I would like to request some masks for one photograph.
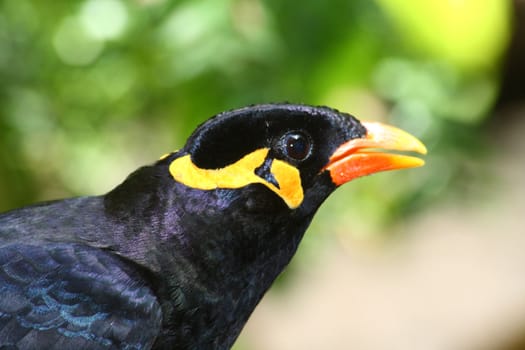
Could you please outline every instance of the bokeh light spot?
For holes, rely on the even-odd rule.
[[[95,39],[87,34],[83,27],[79,22],[77,17],[66,17],[62,22],[55,34],[53,41],[53,45],[57,54],[62,61],[67,64],[79,66],[87,65],[93,62],[99,55],[104,47],[104,43]]]
[[[106,40],[118,38],[125,30],[128,18],[128,14],[125,6],[118,0],[87,0],[81,10],[80,17],[82,24],[89,35],[96,39]]]

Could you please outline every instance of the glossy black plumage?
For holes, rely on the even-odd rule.
[[[336,187],[323,169],[334,150],[347,140],[362,137],[366,131],[358,121],[349,115],[327,108],[283,104],[254,106],[221,114],[200,126],[189,138],[184,148],[165,157],[153,165],[138,169],[106,196],[78,198],[47,203],[20,209],[0,215],[0,345],[15,349],[38,348],[41,343],[47,349],[229,349],[253,310],[276,277],[290,261],[316,210]],[[270,166],[279,160],[297,167],[305,197],[297,208],[291,208],[277,195],[259,182],[235,188],[198,189],[175,181],[169,166],[176,159],[188,154],[196,166],[205,169],[223,168],[260,148],[269,149],[265,162],[254,171],[261,178],[272,184]],[[306,134],[312,152],[303,160],[289,157],[282,136],[290,132]]]
[[[48,244],[40,246],[28,245],[20,243],[7,246],[1,250],[0,263],[2,270],[0,281],[2,288],[0,304],[0,338],[3,346],[13,346],[23,349],[32,348],[47,349],[106,349],[110,347],[125,349],[141,349],[151,347],[161,320],[160,306],[151,289],[140,282],[140,278],[135,271],[114,256],[103,253],[99,250],[80,245],[70,244]]]

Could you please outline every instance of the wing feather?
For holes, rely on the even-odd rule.
[[[6,346],[21,349],[146,349],[151,347],[161,327],[161,313],[159,304],[153,292],[137,271],[116,256],[104,251],[77,244],[56,243],[37,246],[26,244],[13,244],[0,248],[0,347]]]

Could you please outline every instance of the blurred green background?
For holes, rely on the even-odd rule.
[[[319,263],[333,246],[396,244],[392,236],[404,235],[401,227],[439,206],[468,206],[477,201],[489,201],[498,185],[498,175],[491,166],[499,146],[493,140],[501,120],[508,121],[498,113],[507,95],[521,101],[519,76],[514,74],[510,49],[523,50],[523,44],[516,45],[517,9],[523,2],[500,0],[373,0],[286,1],[268,0],[98,0],[68,1],[4,0],[0,2],[0,211],[7,210],[37,201],[106,192],[123,180],[129,172],[180,146],[195,126],[220,111],[257,103],[284,101],[328,105],[351,113],[363,120],[382,120],[398,126],[421,138],[430,149],[425,168],[374,176],[359,180],[341,189],[328,201],[317,217],[290,271],[304,271]],[[236,346],[240,349],[258,349],[257,329],[248,329]],[[286,289],[288,279],[280,280],[275,294]],[[349,344],[330,347],[345,349]]]

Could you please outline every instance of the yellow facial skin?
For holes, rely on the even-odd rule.
[[[271,167],[271,173],[279,185],[278,187],[255,174],[255,170],[263,164],[269,152],[269,148],[261,148],[248,154],[236,162],[220,169],[202,169],[193,164],[190,154],[176,159],[170,164],[169,171],[175,180],[189,187],[202,190],[211,190],[219,188],[226,189],[236,189],[244,187],[248,185],[258,183],[264,185],[279,196],[287,205],[291,209],[295,209],[302,203],[304,196],[299,170],[293,166],[281,160],[273,159]]]

